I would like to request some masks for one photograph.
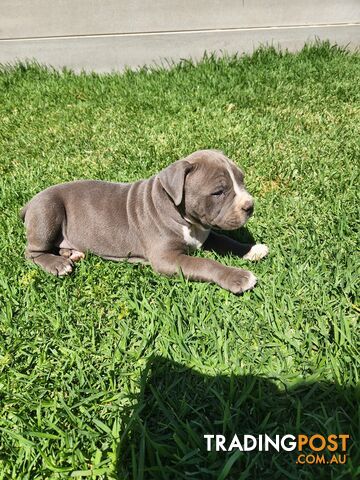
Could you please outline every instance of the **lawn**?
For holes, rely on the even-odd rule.
[[[251,56],[216,59],[208,55],[198,65],[186,60],[170,69],[144,70],[107,75],[59,73],[30,64],[0,70],[0,250],[0,479],[53,479],[68,478],[125,479],[348,479],[360,475],[359,424],[359,325],[357,231],[359,217],[360,57],[324,43],[307,48],[295,55],[264,48]],[[245,170],[247,187],[256,199],[255,214],[239,237],[249,236],[270,246],[270,256],[254,265],[232,256],[220,258],[224,264],[248,268],[260,279],[256,289],[238,297],[214,285],[161,277],[148,266],[111,262],[89,255],[68,278],[54,278],[24,259],[25,232],[17,211],[37,192],[53,184],[86,177],[127,182],[151,176],[170,163],[200,148],[219,148]],[[219,433],[231,439],[234,434],[349,434],[351,438],[346,465],[298,465],[295,452],[207,452],[204,434]],[[214,253],[195,253],[219,259]]]

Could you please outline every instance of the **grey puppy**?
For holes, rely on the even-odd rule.
[[[175,162],[153,177],[130,184],[87,180],[75,181],[50,187],[39,193],[22,209],[21,214],[26,226],[28,243],[25,255],[48,272],[60,276],[69,274],[72,270],[74,263],[84,257],[85,252],[89,251],[106,259],[150,262],[154,270],[165,275],[174,275],[181,270],[186,278],[215,283],[234,293],[240,293],[255,287],[256,279],[252,273],[242,269],[225,266],[214,260],[189,256],[188,252],[202,246],[223,253],[229,252],[250,260],[258,260],[269,253],[266,245],[241,244],[211,229],[232,230],[242,227],[254,211],[254,200],[244,187],[242,171],[220,151],[210,150],[201,150]]]

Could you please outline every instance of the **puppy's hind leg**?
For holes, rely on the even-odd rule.
[[[27,207],[24,220],[26,228],[28,242],[24,257],[31,260],[49,273],[58,276],[62,276],[71,273],[74,265],[72,259],[61,256],[54,253],[57,250],[56,243],[62,234],[62,227],[65,217],[65,212],[61,201],[55,198],[49,198],[49,195],[44,195],[40,194],[32,200]]]

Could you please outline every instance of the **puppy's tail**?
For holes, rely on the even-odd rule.
[[[29,203],[28,203],[20,210],[19,214],[20,218],[24,221],[27,209],[28,209]]]

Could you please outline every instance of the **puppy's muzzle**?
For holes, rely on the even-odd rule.
[[[241,205],[241,208],[249,218],[253,213],[254,209],[254,201],[251,197],[251,199],[244,200],[246,201]]]

